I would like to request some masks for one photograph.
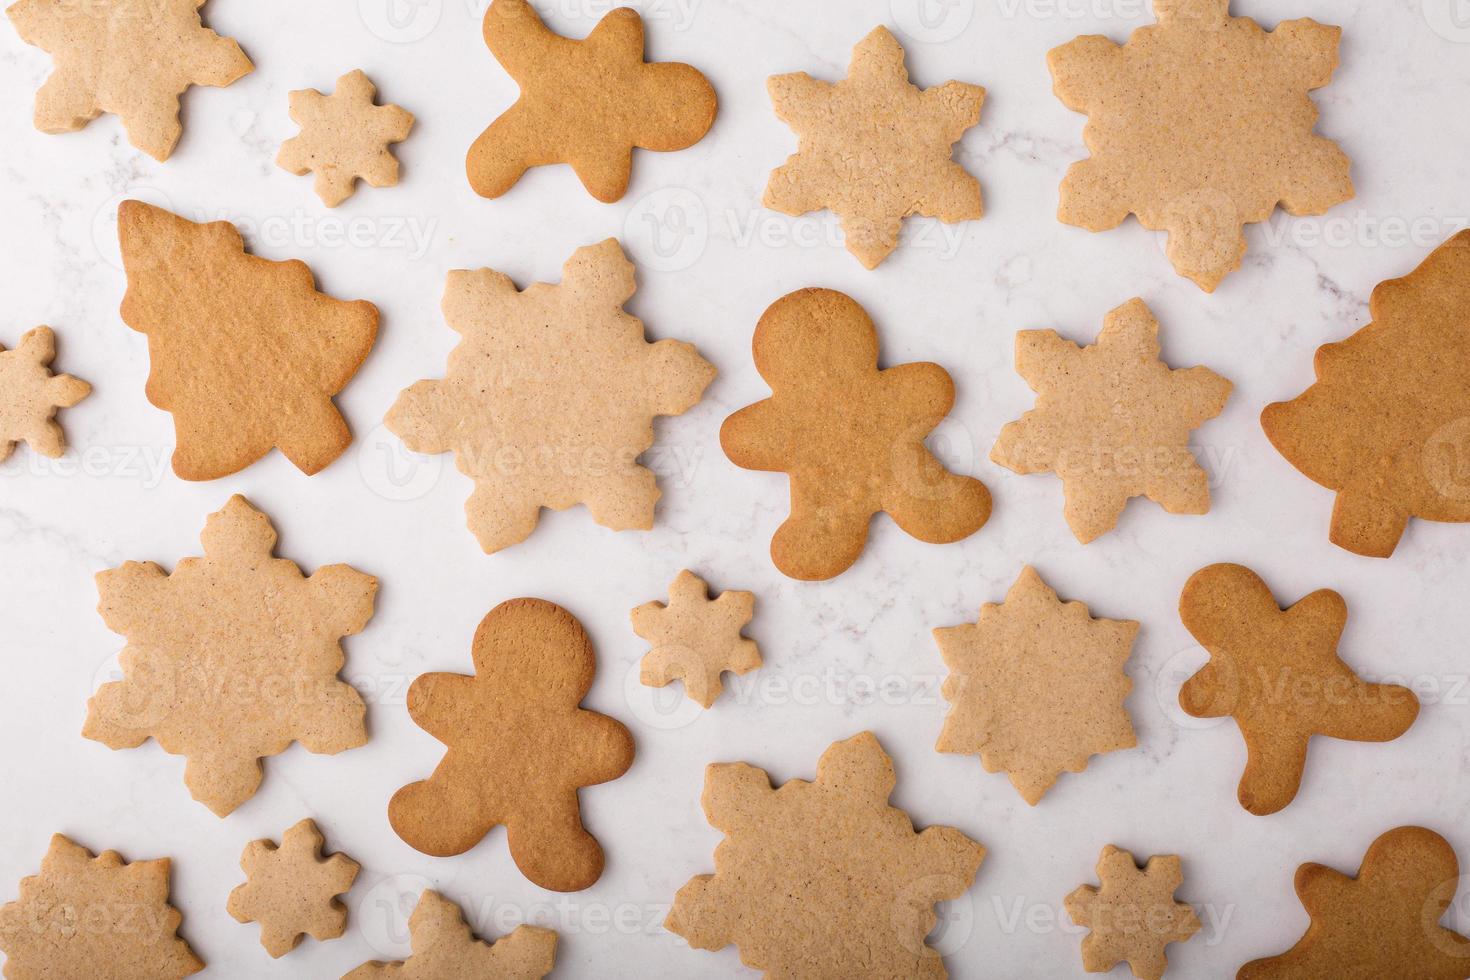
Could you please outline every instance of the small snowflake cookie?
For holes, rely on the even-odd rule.
[[[1174,894],[1184,881],[1179,856],[1154,855],[1141,868],[1129,852],[1110,845],[1105,847],[1096,866],[1100,886],[1081,886],[1065,898],[1065,910],[1074,923],[1090,930],[1082,942],[1082,956],[1085,970],[1105,974],[1124,961],[1138,980],[1161,980],[1167,967],[1167,945],[1189,940],[1202,926],[1191,905],[1174,900]]]
[[[278,166],[297,176],[315,171],[315,192],[328,207],[335,207],[353,194],[358,177],[373,187],[388,187],[399,183],[399,164],[389,147],[407,139],[415,116],[395,104],[376,105],[376,88],[363,71],[355,70],[338,78],[335,91],[329,96],[310,88],[289,93],[291,118],[301,126],[301,133],[283,144],[277,158]]]
[[[59,424],[54,420],[58,410],[76,405],[90,393],[92,387],[86,382],[66,374],[54,375],[49,367],[55,355],[55,335],[49,327],[41,326],[26,333],[13,351],[0,347],[0,462],[10,457],[17,442],[25,441],[32,451],[51,458],[60,457],[65,449],[64,434]]]
[[[756,643],[740,634],[753,617],[754,594],[747,591],[726,591],[711,600],[706,582],[688,570],[681,571],[669,588],[669,602],[647,602],[631,611],[633,631],[653,645],[641,662],[640,679],[645,686],[662,687],[682,678],[687,696],[705,708],[711,707],[722,691],[721,673],[727,670],[739,676],[759,667],[763,661]]]
[[[320,942],[340,937],[346,929],[347,909],[336,897],[347,893],[359,872],[360,864],[341,853],[323,856],[324,837],[312,819],[302,820],[286,831],[279,846],[266,839],[252,841],[244,851],[240,862],[248,881],[231,892],[226,909],[239,923],[260,922],[260,942],[272,957],[278,958],[293,950],[307,933]]]

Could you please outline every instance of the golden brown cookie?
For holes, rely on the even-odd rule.
[[[344,976],[342,980],[540,980],[550,974],[554,965],[557,933],[549,929],[522,924],[493,944],[476,939],[458,906],[433,890],[424,890],[408,922],[413,953],[407,960],[395,963],[372,962],[361,965]]]
[[[1236,564],[1214,564],[1198,571],[1187,581],[1180,599],[1180,615],[1186,628],[1210,654],[1210,661],[1182,686],[1178,700],[1188,714],[1200,718],[1231,717],[1237,722],[1249,753],[1237,794],[1242,807],[1259,816],[1279,811],[1295,799],[1305,766],[1309,740],[1315,735],[1358,741],[1381,742],[1399,738],[1413,723],[1419,711],[1419,701],[1408,687],[1363,682],[1337,654],[1337,645],[1347,618],[1347,605],[1337,592],[1319,589],[1283,611],[1264,581],[1251,570]]]
[[[344,302],[317,291],[311,271],[302,261],[277,262],[246,254],[240,232],[227,221],[198,224],[140,201],[127,200],[119,206],[119,234],[128,287],[120,309],[125,323],[148,336],[151,369],[146,391],[149,402],[173,415],[177,444],[172,459],[174,472],[185,480],[207,480],[233,474],[278,447],[303,473],[314,474],[336,459],[351,442],[351,433],[333,401],[365,360],[377,334],[378,310],[366,301]]]
[[[134,748],[153,737],[167,753],[186,756],[185,781],[193,797],[223,818],[256,793],[263,775],[262,758],[281,753],[297,740],[310,752],[332,754],[366,744],[365,705],[357,691],[338,677],[345,658],[338,638],[358,633],[372,616],[377,580],[342,564],[323,567],[307,578],[293,561],[272,556],[277,536],[268,518],[238,494],[207,520],[202,537],[205,556],[182,559],[170,575],[154,562],[131,562],[98,574],[99,611],[110,629],[129,638],[120,658],[124,678],[103,685],[90,700],[83,735],[116,749]]]
[[[645,63],[643,22],[635,9],[619,6],[605,15],[583,41],[559,36],[545,26],[528,0],[492,0],[483,22],[484,39],[491,52],[521,88],[520,99],[486,129],[470,148],[466,164],[469,181],[476,193],[493,199],[507,192],[530,166],[569,163],[590,195],[603,202],[615,202],[624,195],[630,178],[633,148],[673,152],[696,144],[711,127],[718,107],[715,92],[701,72],[683,63]]]
[[[927,543],[950,543],[976,532],[990,516],[990,493],[980,481],[948,472],[923,442],[954,406],[954,385],[948,373],[936,363],[910,363],[879,370],[879,341],[874,324],[860,305],[839,291],[809,288],[788,294],[771,305],[760,318],[753,340],[754,363],[773,395],[728,417],[720,430],[721,447],[737,467],[789,473],[791,514],[772,539],[771,554],[778,569],[794,579],[830,579],[852,566],[864,549],[871,519],[886,511],[905,532]]]
[[[1312,862],[1298,867],[1294,888],[1312,922],[1301,940],[1286,953],[1246,963],[1237,973],[1237,980],[1375,980],[1463,980],[1470,975],[1470,939],[1439,924],[1455,896],[1460,881],[1455,851],[1439,834],[1421,827],[1405,826],[1384,833],[1369,846],[1356,878]]]
[[[204,27],[199,12],[206,0],[20,0],[5,10],[23,40],[52,54],[55,69],[36,96],[35,126],[44,133],[76,132],[105,111],[119,115],[132,145],[163,162],[171,155],[181,135],[180,96],[191,85],[228,86],[254,69],[237,43]]]
[[[1306,476],[1337,493],[1329,530],[1332,543],[1359,554],[1386,558],[1394,552],[1410,517],[1446,522],[1470,522],[1470,481],[1464,474],[1462,454],[1470,434],[1470,407],[1465,394],[1470,384],[1470,333],[1464,324],[1470,306],[1470,233],[1468,229],[1449,239],[1407,276],[1381,283],[1371,294],[1371,322],[1343,341],[1319,347],[1314,360],[1317,381],[1294,400],[1267,405],[1260,420],[1274,446]]]
[[[687,696],[705,708],[711,707],[722,691],[721,673],[727,670],[740,676],[761,666],[762,660],[756,642],[740,635],[753,616],[754,594],[747,591],[726,591],[711,600],[705,580],[684,569],[669,587],[669,602],[650,601],[630,611],[634,632],[653,646],[640,663],[640,682],[649,687],[662,687],[682,678]]]
[[[298,176],[315,171],[315,192],[328,207],[335,207],[352,195],[359,177],[372,187],[389,187],[399,183],[399,164],[390,147],[407,139],[415,117],[397,104],[376,105],[376,87],[360,69],[338,77],[335,90],[330,96],[310,88],[289,92],[289,116],[302,128],[299,134],[281,145],[276,165]]]
[[[4,976],[9,980],[68,980],[85,977],[100,980],[176,980],[203,971],[205,964],[177,933],[183,917],[169,902],[169,858],[125,863],[116,851],[106,851],[97,857],[59,833],[53,836],[39,874],[21,880],[18,900],[0,908],[0,951],[5,954]]]
[[[1229,0],[1154,0],[1158,23],[1137,29],[1123,46],[1099,35],[1082,36],[1048,53],[1056,96],[1071,110],[1088,115],[1084,138],[1091,156],[1072,165],[1061,187],[1060,221],[1096,232],[1115,228],[1132,212],[1146,229],[1168,232],[1167,254],[1176,271],[1209,292],[1240,265],[1246,249],[1243,225],[1267,220],[1279,204],[1292,215],[1318,215],[1353,196],[1349,161],[1337,144],[1312,132],[1319,113],[1308,93],[1328,84],[1337,65],[1340,30],[1308,19],[1285,21],[1268,33],[1250,18],[1229,16]]]
[[[1090,930],[1082,942],[1082,961],[1087,972],[1106,973],[1124,961],[1138,980],[1161,980],[1167,968],[1166,945],[1189,940],[1202,926],[1191,905],[1175,901],[1174,894],[1184,881],[1179,857],[1171,855],[1154,855],[1141,868],[1129,852],[1110,845],[1104,848],[1096,868],[1101,887],[1081,886],[1066,897],[1065,908],[1073,922]]]
[[[0,461],[8,459],[18,441],[25,441],[32,451],[54,458],[62,456],[65,449],[64,432],[55,420],[58,409],[73,407],[90,394],[91,386],[86,382],[67,374],[55,375],[49,367],[55,355],[55,336],[50,327],[40,326],[25,333],[16,348],[8,351],[0,345]]]
[[[836,84],[820,81],[803,72],[770,77],[768,88],[777,116],[799,135],[799,150],[771,175],[762,202],[766,207],[794,216],[829,208],[841,221],[847,249],[871,270],[897,247],[903,218],[921,214],[950,224],[982,217],[980,184],[952,158],[952,149],[966,130],[978,123],[985,94],[983,87],[954,81],[925,90],[909,82],[904,50],[891,32],[880,26],[867,35],[853,50],[848,76]]]
[[[1016,369],[1038,395],[1034,409],[1003,428],[989,458],[1018,473],[1056,472],[1063,482],[1065,519],[1078,540],[1085,544],[1114,528],[1130,497],[1146,496],[1174,514],[1206,514],[1210,504],[1208,476],[1188,447],[1192,430],[1223,411],[1232,383],[1206,368],[1172,369],[1161,360],[1157,321],[1143,301],[1136,298],[1109,313],[1094,345],[1079,347],[1050,330],[1025,330],[1016,335]]]
[[[343,936],[347,920],[347,909],[337,897],[349,891],[360,870],[360,864],[341,853],[323,856],[324,836],[309,817],[287,829],[279,846],[267,839],[253,841],[246,847],[240,862],[248,880],[230,893],[226,910],[240,923],[260,922],[260,943],[274,959],[293,951],[307,933],[320,942]]]
[[[420,676],[409,689],[408,708],[414,722],[449,747],[430,779],[404,786],[390,800],[389,819],[397,835],[419,851],[439,857],[468,852],[495,826],[505,824],[511,855],[528,880],[553,891],[576,891],[591,886],[601,875],[605,858],[599,843],[582,827],[578,790],[623,776],[632,763],[635,748],[629,731],[613,718],[579,707],[594,678],[596,662],[591,642],[579,622],[561,607],[541,599],[518,599],[501,603],[483,619],[473,639],[474,676],[436,672]]]
[[[614,238],[578,249],[566,263],[561,284],[536,283],[519,292],[508,276],[488,269],[450,272],[443,300],[444,318],[463,338],[449,356],[445,379],[419,381],[401,393],[384,422],[413,452],[455,452],[458,469],[475,479],[475,491],[465,505],[469,526],[487,553],[524,541],[535,530],[542,506],[559,510],[584,502],[596,523],[617,530],[652,528],[659,492],[653,472],[636,461],[654,443],[653,417],[682,414],[698,402],[716,371],[690,344],[672,340],[648,343],[642,322],[622,309],[635,290],[634,268]]]
[[[937,980],[948,976],[941,955],[924,940],[936,923],[934,903],[962,896],[970,888],[986,849],[953,827],[930,827],[917,833],[908,814],[887,804],[896,782],[893,764],[871,732],[830,745],[818,762],[816,782],[792,780],[775,789],[765,771],[743,763],[708,765],[702,802],[709,824],[726,835],[715,853],[715,874],[694,877],[680,889],[664,925],[698,949],[719,950],[734,942],[745,965],[774,977],[874,977]]]
[[[1063,772],[1081,772],[1093,755],[1134,747],[1138,743],[1125,702],[1133,684],[1124,669],[1138,631],[1138,622],[1092,618],[1082,602],[1063,603],[1033,568],[1025,567],[1001,604],[985,603],[976,623],[933,630],[949,674],[941,691],[952,706],[935,747],[939,752],[978,754],[987,772],[1004,772],[1029,805],[1036,805]]]

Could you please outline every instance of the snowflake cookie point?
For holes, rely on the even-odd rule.
[[[49,326],[39,326],[25,333],[13,350],[0,349],[0,463],[8,458],[18,442],[25,442],[32,451],[51,458],[61,457],[65,450],[64,432],[55,420],[59,409],[73,407],[91,393],[90,384],[70,375],[53,373],[50,366],[55,356],[55,335]]]
[[[411,450],[429,453],[455,452],[457,467],[476,481],[466,505],[467,522],[487,554],[518,544],[534,532],[542,507],[559,510],[583,503],[596,523],[614,530],[650,529],[660,494],[653,472],[636,460],[654,444],[653,418],[681,414],[698,403],[716,371],[690,344],[668,339],[648,342],[642,322],[622,308],[635,286],[633,267],[615,238],[597,244],[580,248],[565,262],[561,284],[535,283],[519,291],[505,275],[488,269],[451,272],[446,285],[442,312],[462,339],[449,356],[444,379],[420,381],[402,392],[384,422]]]
[[[21,880],[18,899],[0,909],[0,951],[6,955],[4,974],[9,980],[49,980],[61,977],[108,977],[177,980],[203,970],[205,965],[178,933],[183,915],[169,903],[170,860],[166,858],[126,863],[115,850],[96,855],[60,834],[54,834],[38,874]]]
[[[297,176],[316,172],[315,191],[328,207],[335,207],[354,194],[358,178],[375,188],[389,187],[398,184],[400,166],[390,147],[407,139],[415,116],[395,104],[376,104],[377,89],[360,68],[338,78],[334,93],[327,95],[309,88],[290,92],[290,116],[302,128],[299,134],[281,145],[276,165]]]
[[[129,639],[121,657],[123,679],[103,684],[90,700],[83,735],[115,749],[134,748],[153,737],[170,754],[186,756],[185,781],[193,797],[223,818],[253,796],[263,776],[262,758],[280,753],[297,740],[310,752],[333,754],[366,743],[365,706],[359,693],[338,676],[345,661],[339,638],[359,632],[371,616],[378,581],[343,565],[325,566],[307,578],[292,561],[272,556],[275,533],[267,519],[237,495],[205,524],[205,556],[180,560],[171,575],[153,563],[131,562],[98,574],[99,610],[106,624]]]
[[[1121,963],[1127,963],[1133,975],[1141,980],[1161,980],[1167,967],[1166,947],[1172,943],[1188,941],[1202,926],[1191,905],[1176,901],[1173,894],[1183,883],[1181,860],[1175,855],[1154,855],[1141,868],[1129,852],[1108,844],[1102,852],[1096,868],[1100,886],[1083,885],[1067,896],[1064,907],[1075,925],[1090,929],[1082,944],[1083,964],[1087,972],[1108,972]]]
[[[1093,618],[1082,602],[1063,602],[1032,568],[1026,567],[1001,604],[985,603],[976,623],[936,629],[934,635],[949,673],[941,690],[951,705],[935,749],[943,753],[978,754],[987,772],[1004,772],[1029,805],[1037,805],[1063,772],[1082,772],[1094,755],[1135,747],[1137,741],[1125,701],[1134,686],[1124,669],[1138,631],[1138,622]]]
[[[651,601],[633,609],[630,614],[634,632],[652,645],[640,664],[640,682],[648,687],[662,687],[682,679],[687,696],[708,710],[723,691],[721,675],[726,670],[740,676],[761,666],[762,659],[756,642],[741,635],[743,628],[753,619],[754,594],[747,591],[726,591],[711,599],[706,581],[688,570],[681,571],[669,588],[668,602]]]
[[[1226,0],[1155,0],[1158,23],[1139,28],[1122,46],[1097,36],[1080,37],[1048,54],[1056,94],[1066,106],[1090,117],[1083,135],[1091,156],[1072,165],[1063,182],[1058,219],[1096,232],[1115,227],[1131,213],[1149,230],[1168,232],[1167,254],[1176,271],[1209,292],[1240,265],[1246,249],[1243,226],[1268,219],[1279,203],[1292,215],[1320,214],[1353,196],[1349,159],[1335,143],[1313,132],[1319,113],[1309,93],[1328,84],[1338,62],[1339,30],[1308,20],[1288,21],[1268,33],[1247,17],[1230,17]]]
[[[1296,797],[1306,765],[1309,741],[1316,735],[1366,742],[1392,741],[1409,729],[1419,713],[1419,700],[1407,686],[1364,682],[1341,658],[1336,649],[1347,618],[1347,605],[1338,593],[1320,589],[1283,610],[1260,576],[1245,566],[1221,563],[1199,570],[1186,583],[1179,602],[1180,618],[1211,659],[1180,688],[1179,703],[1193,717],[1233,717],[1247,748],[1247,762],[1239,783],[1238,798],[1244,810],[1263,816],[1283,809]]]
[[[798,151],[771,174],[763,198],[764,206],[795,216],[828,208],[841,222],[847,249],[871,270],[897,247],[903,218],[922,214],[950,224],[980,218],[983,210],[979,182],[953,159],[953,147],[965,131],[978,123],[985,95],[983,87],[952,81],[924,91],[909,81],[903,48],[890,31],[880,25],[854,47],[847,78],[834,83],[821,82],[802,72],[770,77],[767,87],[777,116],[799,135]]]
[[[505,825],[511,856],[527,879],[551,891],[578,891],[593,885],[603,872],[604,856],[600,843],[582,826],[579,789],[617,779],[630,768],[635,751],[630,732],[617,720],[580,706],[595,676],[596,660],[590,639],[577,619],[557,605],[537,598],[502,602],[483,618],[473,641],[474,674],[432,673],[421,675],[410,688],[407,707],[414,722],[446,745],[446,752],[429,778],[401,788],[389,802],[389,820],[395,832],[417,851],[436,856],[453,856],[470,850],[496,826]]]
[[[248,880],[230,893],[226,910],[240,923],[260,922],[260,943],[274,959],[295,949],[306,934],[321,942],[340,937],[345,931],[348,910],[337,898],[349,891],[360,870],[360,865],[342,853],[323,855],[325,840],[315,822],[307,817],[286,831],[279,846],[266,838],[247,845],[240,862]]]
[[[408,921],[412,954],[406,960],[395,963],[374,962],[364,963],[344,976],[342,980],[405,980],[421,978],[488,978],[492,980],[540,980],[550,974],[555,962],[557,933],[550,929],[522,924],[493,943],[478,939],[467,922],[459,906],[436,891],[425,889]]]
[[[550,31],[528,0],[493,0],[483,19],[484,40],[493,55],[520,87],[520,98],[476,139],[467,154],[466,171],[473,190],[492,199],[509,191],[530,167],[555,163],[569,164],[587,192],[606,204],[622,199],[630,180],[634,148],[665,152],[684,149],[697,143],[713,125],[718,99],[708,80],[689,64],[644,61],[644,23],[636,10],[622,6],[607,13],[584,40],[570,39]]]
[[[199,11],[206,0],[112,0],[95,3],[71,3],[60,0],[20,0],[5,10],[23,41],[51,53],[55,69],[35,97],[35,128],[48,134],[77,131],[104,112],[117,113],[132,145],[160,161],[169,159],[181,135],[180,96],[191,85],[227,86],[254,69],[237,43],[203,26]]]
[[[1203,367],[1173,369],[1160,358],[1157,321],[1143,300],[1135,299],[1109,312],[1094,344],[1079,347],[1050,330],[1022,330],[1016,336],[1016,370],[1037,394],[1035,407],[1003,428],[990,454],[991,460],[1017,473],[1055,472],[1063,481],[1065,520],[1077,539],[1085,544],[1114,529],[1129,499],[1140,495],[1156,502],[1171,514],[1204,514],[1210,509],[1209,476],[1189,446],[1193,431],[1222,412],[1234,386],[1228,380]]]
[[[1304,977],[1412,977],[1430,980],[1462,980],[1470,970],[1470,939],[1440,924],[1450,906],[1464,901],[1456,892],[1464,882],[1453,847],[1442,836],[1424,827],[1402,826],[1382,834],[1369,847],[1355,877],[1320,864],[1301,864],[1295,876],[1295,891],[1310,920],[1309,928],[1291,949],[1278,955],[1248,962],[1238,971],[1237,980],[1293,980]]]
[[[865,551],[871,518],[886,511],[903,531],[927,543],[951,543],[973,534],[989,519],[992,500],[980,480],[948,471],[923,440],[946,418],[955,400],[951,376],[937,364],[916,361],[879,370],[879,342],[873,321],[856,301],[835,290],[808,288],[781,297],[762,314],[751,345],[756,367],[773,394],[727,417],[720,430],[720,444],[727,457],[741,468],[788,473],[790,488],[790,515],[773,536],[770,552],[776,567],[789,577],[805,580],[829,580],[849,568]]]

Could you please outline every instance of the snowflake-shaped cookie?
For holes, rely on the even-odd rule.
[[[1167,967],[1166,945],[1190,939],[1202,926],[1191,905],[1175,901],[1174,894],[1183,882],[1180,858],[1171,854],[1150,856],[1145,867],[1139,867],[1130,853],[1109,844],[1104,848],[1096,868],[1101,887],[1081,886],[1065,898],[1065,909],[1075,924],[1091,929],[1082,942],[1083,964],[1087,972],[1107,972],[1125,961],[1138,980],[1161,980]]]
[[[347,909],[336,897],[349,891],[361,867],[357,862],[339,852],[323,857],[324,837],[312,819],[302,820],[286,831],[279,846],[267,839],[252,841],[242,854],[241,865],[248,881],[231,891],[226,909],[239,923],[260,922],[260,942],[275,959],[293,950],[307,933],[320,942],[340,937],[346,929]]]
[[[1134,747],[1137,740],[1124,702],[1133,684],[1123,669],[1138,631],[1138,622],[1092,618],[1082,602],[1063,602],[1032,568],[1025,567],[1001,604],[985,603],[976,623],[933,630],[941,654],[950,671],[941,691],[951,705],[936,747],[941,752],[979,754],[987,772],[1005,771],[1026,802],[1036,805],[1063,772],[1082,772],[1092,755]]]
[[[631,610],[633,630],[653,646],[640,663],[640,682],[651,687],[662,687],[682,678],[687,696],[709,709],[722,691],[721,672],[728,670],[740,676],[760,666],[762,661],[756,642],[741,636],[741,630],[753,617],[754,595],[747,591],[726,591],[711,600],[706,582],[691,572],[684,569],[670,586],[668,604],[652,601]]]
[[[180,96],[191,85],[227,86],[254,69],[236,42],[202,26],[199,10],[207,0],[20,0],[5,11],[23,40],[52,54],[55,69],[35,98],[35,127],[45,133],[77,131],[105,111],[119,115],[132,144],[162,162],[170,156],[181,135]]]
[[[206,965],[177,933],[183,916],[169,903],[170,862],[168,858],[127,863],[113,850],[94,855],[59,833],[53,836],[39,874],[21,880],[18,900],[0,908],[0,951],[5,954],[4,976],[9,980],[59,980],[77,978],[116,980],[176,980],[200,972]]]
[[[983,210],[979,182],[952,159],[952,148],[966,130],[978,123],[985,94],[984,87],[953,81],[924,91],[910,82],[901,45],[887,28],[877,27],[853,49],[848,77],[836,83],[822,82],[803,72],[770,77],[767,86],[777,115],[799,135],[799,150],[769,178],[763,201],[764,206],[794,216],[828,208],[840,218],[848,250],[872,270],[896,248],[903,219],[911,215],[931,216],[948,223],[980,218]]]
[[[18,441],[25,441],[32,450],[48,457],[60,457],[65,449],[64,432],[54,419],[58,409],[75,406],[91,392],[89,383],[68,375],[54,375],[49,368],[55,354],[55,337],[50,327],[42,326],[27,332],[13,351],[0,347],[0,461],[8,459]]]
[[[651,528],[659,492],[653,472],[636,461],[653,444],[653,416],[681,414],[697,403],[716,371],[690,344],[672,340],[647,342],[642,322],[622,309],[635,290],[634,270],[615,238],[578,249],[565,265],[561,284],[536,283],[519,292],[507,275],[488,269],[450,272],[443,300],[444,317],[464,338],[449,356],[445,379],[420,381],[402,392],[385,421],[412,451],[429,453],[455,452],[458,468],[475,479],[476,488],[466,505],[469,526],[487,553],[524,541],[536,527],[542,506],[559,510],[584,502],[596,523],[617,530]]]
[[[268,518],[237,494],[205,523],[203,557],[181,559],[172,575],[153,562],[131,562],[98,574],[99,610],[109,628],[129,638],[120,658],[124,679],[103,685],[90,700],[83,735],[117,749],[136,747],[152,736],[168,753],[186,756],[185,781],[193,796],[223,818],[255,793],[263,776],[261,758],[284,752],[294,739],[313,752],[331,754],[365,744],[365,706],[357,691],[337,676],[345,660],[338,638],[360,632],[372,615],[377,579],[340,564],[325,567],[306,578],[290,560],[272,557],[276,534]]]
[[[985,849],[953,827],[930,827],[917,834],[908,815],[887,802],[896,784],[893,764],[871,732],[829,746],[820,759],[815,783],[795,779],[775,789],[764,771],[743,763],[709,765],[702,800],[709,823],[726,836],[715,852],[715,874],[694,877],[679,890],[665,924],[696,948],[718,950],[734,942],[743,963],[772,977],[901,977],[907,980],[938,980],[947,976],[941,955],[924,941],[936,922],[933,904],[965,894],[985,856]]]
[[[1154,0],[1158,23],[1137,29],[1123,46],[1097,35],[1083,36],[1050,52],[1048,59],[1057,96],[1071,109],[1090,117],[1083,136],[1092,157],[1072,164],[1061,187],[1060,221],[1095,231],[1111,230],[1133,212],[1145,228],[1169,233],[1167,253],[1176,271],[1210,292],[1239,265],[1246,249],[1242,226],[1266,220],[1280,203],[1292,215],[1317,215],[1354,196],[1347,157],[1335,143],[1312,132],[1319,113],[1308,92],[1327,85],[1337,65],[1340,30],[1306,19],[1287,21],[1268,33],[1251,19],[1230,17],[1228,0]]]
[[[538,980],[550,974],[554,965],[557,933],[549,929],[523,924],[492,944],[476,939],[459,906],[433,890],[424,890],[408,922],[413,953],[407,960],[395,963],[372,962],[363,964],[344,976],[342,980]]]
[[[389,146],[406,140],[415,120],[413,115],[395,104],[375,105],[376,88],[363,71],[355,70],[338,78],[335,91],[329,96],[311,88],[289,92],[290,117],[301,126],[301,133],[283,143],[276,160],[279,167],[299,176],[315,171],[315,192],[328,207],[335,207],[353,194],[358,177],[373,187],[388,187],[399,183],[399,165]]]
[[[1204,514],[1210,507],[1209,477],[1188,446],[1192,430],[1223,411],[1232,383],[1206,368],[1172,369],[1160,359],[1159,324],[1142,300],[1134,299],[1109,313],[1095,344],[1081,348],[1050,330],[1023,330],[1016,337],[1016,369],[1038,395],[1035,407],[1003,429],[989,456],[994,461],[1021,474],[1054,471],[1063,479],[1065,519],[1078,540],[1085,544],[1114,528],[1130,497],[1147,496],[1174,514]]]

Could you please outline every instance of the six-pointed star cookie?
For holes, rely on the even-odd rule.
[[[1167,254],[1176,271],[1210,292],[1239,265],[1246,249],[1242,225],[1266,220],[1280,203],[1292,215],[1317,215],[1353,196],[1348,159],[1336,144],[1312,132],[1319,113],[1308,92],[1327,85],[1338,63],[1339,29],[1305,19],[1286,21],[1269,33],[1251,19],[1229,16],[1229,0],[1155,0],[1158,24],[1141,27],[1121,46],[1098,34],[1080,37],[1049,52],[1055,94],[1069,109],[1089,115],[1083,137],[1092,156],[1072,165],[1062,185],[1058,219],[1096,232],[1115,228],[1132,212],[1146,229],[1169,232]]]
[[[1139,628],[1138,622],[1092,618],[1082,602],[1063,602],[1032,568],[1025,567],[1001,604],[985,603],[976,623],[933,630],[943,658],[950,671],[941,692],[952,705],[936,746],[939,752],[978,754],[987,772],[1004,771],[1027,802],[1035,806],[1063,772],[1081,772],[1092,755],[1133,747],[1137,742],[1125,702],[1133,683],[1124,670]]]
[[[669,602],[648,602],[631,611],[633,631],[653,645],[640,665],[640,682],[651,687],[663,687],[677,679],[682,679],[688,696],[705,708],[711,707],[722,691],[721,672],[744,674],[762,665],[761,655],[755,641],[741,636],[741,630],[753,617],[754,595],[747,591],[725,591],[712,601],[705,581],[686,569],[679,573],[669,590]]]
[[[398,183],[399,165],[389,146],[406,140],[414,121],[413,115],[395,104],[376,105],[376,88],[362,70],[355,70],[338,78],[335,91],[329,96],[310,88],[289,93],[289,115],[301,128],[300,134],[284,142],[278,154],[277,165],[295,175],[316,172],[315,191],[328,207],[335,207],[353,194],[358,177],[374,187],[388,187]]]
[[[1200,920],[1190,905],[1175,901],[1174,894],[1183,882],[1180,858],[1173,855],[1152,855],[1144,867],[1139,867],[1129,852],[1108,844],[1104,849],[1096,867],[1100,887],[1083,885],[1066,897],[1065,908],[1073,922],[1090,930],[1082,942],[1083,964],[1087,972],[1108,972],[1124,961],[1139,980],[1161,980],[1167,967],[1166,945],[1187,940],[1201,928]]]
[[[773,76],[767,83],[776,114],[799,135],[798,151],[770,176],[763,200],[765,206],[793,216],[828,208],[841,219],[847,249],[871,270],[896,248],[903,218],[913,215],[929,216],[950,223],[979,218],[983,210],[979,182],[952,159],[952,148],[966,130],[978,123],[985,92],[983,87],[952,81],[925,91],[910,83],[901,46],[887,28],[877,27],[853,51],[848,77],[836,83],[820,82],[804,72]]]
[[[1230,382],[1204,367],[1172,369],[1159,358],[1158,323],[1142,300],[1136,299],[1110,312],[1094,346],[1079,347],[1047,329],[1018,332],[1016,340],[1016,369],[1038,395],[1035,407],[1018,420],[1005,426],[990,453],[990,459],[1021,474],[1055,471],[1063,481],[1066,521],[1079,541],[1087,543],[1113,528],[1131,496],[1147,496],[1174,514],[1204,514],[1210,507],[1208,476],[1188,447],[1192,430],[1221,412],[1232,389]]]
[[[91,385],[73,376],[53,374],[49,367],[55,355],[55,335],[49,327],[41,326],[27,332],[13,351],[0,347],[0,461],[8,459],[18,441],[25,441],[32,450],[48,457],[61,457],[65,448],[64,433],[54,419],[58,409],[75,406],[91,392]]]
[[[716,93],[702,74],[685,63],[645,63],[643,21],[631,7],[613,8],[582,41],[559,36],[545,26],[528,0],[493,0],[483,21],[484,42],[521,88],[520,99],[485,130],[469,149],[466,166],[469,182],[478,195],[494,198],[506,193],[530,167],[558,163],[569,163],[588,192],[602,202],[621,199],[630,179],[633,148],[672,152],[696,144],[712,126],[717,106]]]
[[[52,54],[56,68],[36,96],[35,126],[44,133],[75,132],[105,111],[119,115],[132,144],[162,162],[170,156],[181,135],[180,96],[191,85],[227,86],[254,69],[236,42],[202,26],[199,10],[207,0],[20,0],[5,11],[23,40]]]
[[[253,841],[246,847],[240,862],[248,880],[230,893],[226,908],[239,923],[260,922],[260,942],[272,957],[278,958],[293,950],[307,933],[320,942],[340,937],[346,929],[347,909],[336,897],[348,892],[361,866],[341,852],[323,857],[324,838],[314,821],[307,817],[286,831],[279,846],[267,839]]]

